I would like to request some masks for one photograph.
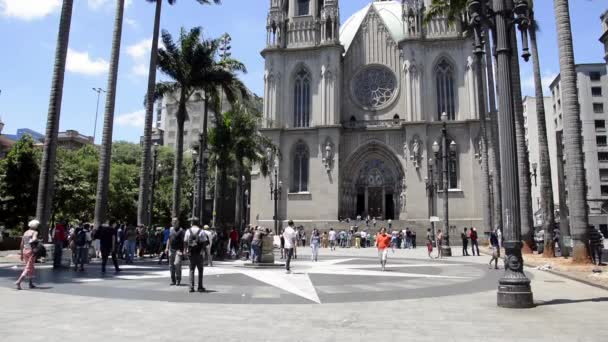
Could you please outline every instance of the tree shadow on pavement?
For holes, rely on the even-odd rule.
[[[566,299],[555,299],[548,301],[538,301],[535,306],[547,306],[551,305],[570,304],[578,303],[591,302],[604,302],[608,301],[608,297],[596,297],[598,298],[580,299],[576,300]]]

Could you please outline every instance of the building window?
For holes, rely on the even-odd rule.
[[[455,144],[453,148],[448,153],[448,189],[459,189],[458,178],[458,157],[457,148]],[[441,147],[437,158],[435,158],[436,163],[436,168],[438,175],[438,181],[439,189],[443,191],[443,174],[442,170],[443,164],[443,158],[442,160],[443,152]],[[448,139],[447,143],[449,147],[453,141]]]
[[[602,88],[600,87],[593,87],[591,88],[592,96],[595,97],[601,97],[602,95]]]
[[[601,196],[608,196],[608,186],[604,185],[601,185]]]
[[[293,157],[293,177],[290,189],[290,192],[295,193],[300,192],[304,192],[308,191],[309,162],[309,155],[307,145],[301,141],[296,144]]]
[[[309,7],[310,0],[298,0],[298,15],[301,16],[305,15],[309,15],[310,5]]]
[[[302,69],[296,75],[294,89],[294,127],[309,127],[310,123],[311,93],[310,90],[310,78],[309,74],[306,70]]]
[[[435,69],[436,88],[438,108],[437,115],[439,121],[443,112],[447,113],[449,120],[455,120],[455,102],[453,68],[447,60],[444,58],[440,60]]]
[[[600,114],[604,113],[604,104],[602,103],[593,103],[593,107],[594,113],[599,114]]]
[[[601,73],[599,72],[590,72],[589,75],[591,81],[600,81],[601,79]]]
[[[596,136],[596,140],[597,146],[607,146],[607,137],[605,136]]]
[[[601,162],[608,162],[608,152],[598,152],[598,160]]]
[[[604,182],[608,181],[608,169],[600,169],[600,181]]]
[[[595,129],[598,130],[605,130],[605,120],[595,120]]]

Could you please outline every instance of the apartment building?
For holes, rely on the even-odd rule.
[[[608,228],[608,134],[607,128],[608,120],[607,96],[608,92],[608,78],[606,64],[602,63],[580,64],[576,65],[578,93],[582,126],[583,148],[585,163],[589,217],[590,223],[605,232]],[[556,160],[555,164],[557,168],[557,176],[559,203],[563,206],[567,201],[566,175],[563,171],[568,161],[568,156],[563,153],[563,142],[562,137],[563,125],[562,97],[560,76],[558,75],[550,85],[550,98],[551,108],[547,117],[548,134],[555,137],[555,154],[550,157]]]

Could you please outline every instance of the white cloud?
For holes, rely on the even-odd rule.
[[[144,109],[133,112],[119,115],[116,119],[117,124],[121,126],[128,126],[138,128],[143,128],[145,123],[145,110]]]
[[[534,78],[532,74],[527,77],[523,78],[521,84],[524,95],[528,95],[533,96],[535,95],[535,87]],[[551,82],[557,77],[557,73],[553,72],[549,70],[544,71],[541,76],[543,90],[546,96],[549,89]]]
[[[124,21],[125,23],[131,27],[136,29],[136,28],[140,27],[139,26],[138,22],[134,19],[126,17],[125,16]]]
[[[90,9],[94,10],[98,10],[106,5],[110,5],[115,3],[115,1],[107,0],[87,0],[88,5]],[[125,0],[125,8],[127,8],[132,4],[132,0]]]
[[[148,76],[149,68],[149,66],[144,63],[138,63],[134,65],[131,70],[131,73],[136,76],[140,76],[144,77]]]
[[[143,58],[149,54],[151,48],[152,42],[152,38],[147,38],[149,39],[144,39],[134,44],[127,47],[127,52],[132,58],[137,60]]]
[[[2,16],[15,18],[25,20],[32,20],[42,18],[54,12],[60,8],[61,4],[61,0],[0,0],[0,12]]]
[[[88,75],[101,75],[107,73],[109,68],[109,62],[101,58],[93,59],[90,57],[88,52],[81,52],[68,48],[66,69],[71,72],[76,73]]]

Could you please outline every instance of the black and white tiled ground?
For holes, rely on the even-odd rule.
[[[458,260],[433,260],[398,258],[389,259],[387,271],[381,272],[378,259],[367,256],[330,257],[326,256],[315,262],[304,260],[294,260],[291,274],[286,274],[285,269],[252,269],[244,267],[242,261],[215,262],[213,267],[205,267],[204,285],[207,293],[189,293],[186,285],[189,281],[187,267],[183,268],[182,287],[169,286],[169,272],[166,264],[160,265],[153,261],[141,262],[131,265],[122,265],[123,272],[115,276],[109,266],[107,275],[101,276],[99,263],[90,264],[85,272],[74,272],[70,270],[54,271],[47,265],[38,266],[36,281],[42,285],[41,291],[79,296],[174,302],[188,302],[242,304],[300,304],[362,302],[458,295],[495,289],[502,271],[488,271],[487,266]],[[0,265],[0,286],[11,287],[21,270],[21,265]]]

